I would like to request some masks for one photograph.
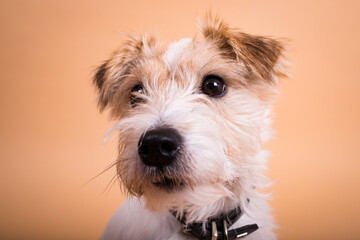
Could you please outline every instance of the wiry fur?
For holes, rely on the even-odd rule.
[[[219,19],[208,16],[199,25],[204,37],[202,40],[185,39],[173,44],[167,49],[158,44],[153,37],[146,36],[130,37],[112,57],[99,67],[94,82],[99,91],[99,106],[101,110],[109,107],[111,116],[119,120],[110,131],[119,130],[119,142],[117,164],[117,171],[124,189],[133,196],[123,204],[111,219],[102,237],[104,239],[192,239],[189,235],[181,234],[181,225],[167,210],[176,210],[180,216],[186,210],[188,222],[201,221],[240,205],[245,214],[233,227],[239,227],[244,224],[257,223],[261,228],[245,239],[275,239],[272,231],[273,225],[266,200],[267,196],[256,191],[268,183],[264,174],[267,152],[262,149],[262,144],[271,137],[270,120],[270,105],[278,78],[284,74],[281,64],[283,46],[278,40],[246,34],[230,28]],[[139,138],[147,131],[162,126],[170,126],[178,130],[184,140],[179,159],[161,172],[144,166],[137,152]],[[209,74],[215,74],[221,77],[227,85],[227,91],[222,98],[211,98],[201,92],[202,79]],[[176,183],[186,186],[178,191],[164,191],[151,183],[165,177],[172,178]],[[138,84],[142,84],[145,94],[131,93],[131,89]],[[142,100],[132,107],[130,101],[132,94]]]

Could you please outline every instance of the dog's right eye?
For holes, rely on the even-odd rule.
[[[130,103],[132,107],[136,107],[138,102],[139,103],[142,102],[142,99],[136,96],[136,92],[137,93],[143,94],[144,92],[142,85],[138,84],[139,85],[135,85],[131,90],[131,94],[132,92],[130,99]]]
[[[203,79],[202,86],[202,92],[210,96],[210,97],[214,97],[216,98],[221,97],[224,95],[226,88],[226,86],[222,78],[216,75],[208,75]]]

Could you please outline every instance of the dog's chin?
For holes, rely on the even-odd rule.
[[[184,182],[169,178],[166,177],[162,179],[159,181],[155,181],[151,183],[157,188],[164,191],[168,192],[172,192],[179,191],[184,188],[185,185]]]

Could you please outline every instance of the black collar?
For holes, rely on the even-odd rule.
[[[204,228],[202,222],[198,222],[186,223],[186,212],[181,219],[177,218],[183,225],[183,231],[188,234],[191,234],[195,237],[200,240],[233,240],[242,238],[257,230],[258,228],[257,224],[248,225],[228,231],[228,227],[229,228],[241,217],[242,213],[240,206],[228,212],[220,215],[220,216],[215,218],[211,217],[206,220]],[[169,211],[176,217],[177,213],[174,211]]]

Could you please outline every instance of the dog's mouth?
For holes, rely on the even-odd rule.
[[[177,179],[167,178],[169,177],[165,177],[158,181],[153,182],[153,185],[161,189],[166,191],[170,191],[179,190],[185,185],[183,181]]]

